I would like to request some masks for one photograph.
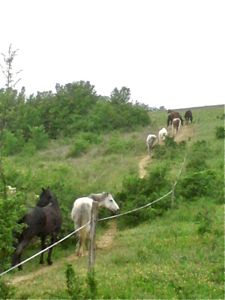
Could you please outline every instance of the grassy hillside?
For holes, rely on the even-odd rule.
[[[176,204],[174,209],[169,208],[171,199],[166,200],[169,204],[162,214],[155,214],[156,207],[149,209],[149,218],[137,226],[126,227],[122,230],[117,229],[117,233],[110,247],[97,250],[95,277],[97,285],[97,298],[108,299],[150,299],[224,299],[223,276],[223,205],[218,197],[218,190],[223,194],[223,180],[217,179],[223,177],[223,139],[216,139],[216,127],[223,126],[223,108],[215,108],[193,109],[194,124],[188,125],[194,134],[187,142],[186,148],[177,152],[177,157],[170,157],[167,152],[171,149],[155,149],[151,162],[147,168],[149,173],[156,168],[164,171],[165,165],[169,169],[165,179],[172,184],[183,159],[184,153],[191,154],[192,145],[198,141],[205,141],[199,145],[204,156],[207,168],[194,173],[201,174],[209,170],[216,175],[217,185],[210,187],[210,191],[200,193],[196,192],[195,197],[188,198],[182,193],[182,189],[190,189],[182,180],[191,174],[189,163],[193,162],[194,157],[190,157],[178,184],[176,195]],[[140,160],[146,153],[145,140],[147,133],[157,132],[158,128],[166,125],[167,112],[151,112],[152,125],[139,131],[127,134],[118,133],[102,136],[102,142],[90,148],[85,154],[78,157],[72,157],[68,155],[74,140],[57,140],[52,143],[46,151],[38,152],[31,156],[14,156],[5,162],[7,175],[16,186],[27,191],[32,191],[38,193],[41,186],[50,185],[57,194],[61,204],[64,208],[65,231],[74,228],[69,219],[69,212],[75,197],[93,192],[107,190],[116,195],[124,190],[124,178],[131,176],[138,176],[138,164]],[[13,281],[16,288],[16,298],[24,299],[63,298],[71,298],[67,291],[65,271],[67,262],[71,263],[81,283],[81,289],[86,290],[87,257],[77,259],[73,256],[74,250],[72,243],[67,242],[54,250],[54,264],[50,267],[38,266],[38,258],[24,266],[24,271],[12,273],[4,277],[9,281]],[[153,188],[154,198],[160,194],[155,182]],[[26,251],[24,258],[37,250],[31,248]],[[143,194],[138,194],[140,198],[136,200],[138,206],[142,204]],[[122,210],[126,208],[126,203],[121,202]],[[30,205],[32,200],[28,197],[27,201]],[[99,239],[102,233],[102,228],[98,234]],[[34,274],[44,269],[48,271]],[[31,277],[23,277],[31,273]],[[143,184],[144,179],[137,184]]]

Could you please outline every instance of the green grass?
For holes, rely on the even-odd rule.
[[[221,254],[223,250],[223,232],[222,227],[223,206],[208,205],[212,216],[211,232],[203,235],[198,233],[198,222],[199,206],[203,207],[200,211],[204,211],[204,202],[184,204],[177,209],[166,213],[163,217],[143,224],[135,228],[118,232],[112,250],[99,250],[97,254],[95,271],[98,285],[98,296],[105,299],[147,299],[170,299],[174,298],[183,299],[223,299],[223,258]],[[51,266],[49,272],[40,277],[37,277],[18,286],[17,291],[18,295],[26,293],[35,298],[43,298],[51,292],[51,297],[56,298],[57,290],[65,290],[65,272],[66,266],[62,264],[58,270],[51,273]],[[82,258],[71,264],[83,280],[86,276],[87,258]]]
[[[97,250],[95,270],[97,285],[98,298],[105,299],[224,299],[223,250],[224,245],[223,232],[223,205],[217,203],[217,199],[204,197],[184,202],[177,194],[175,209],[170,209],[165,212],[162,217],[157,217],[135,227],[118,231],[111,249]],[[83,155],[77,158],[68,158],[69,141],[54,141],[47,150],[38,152],[31,157],[13,156],[7,162],[7,166],[11,171],[12,181],[26,190],[34,190],[38,194],[40,186],[48,184],[56,189],[60,201],[70,206],[77,195],[106,190],[117,193],[121,190],[124,176],[138,172],[138,162],[146,154],[145,139],[148,133],[156,133],[159,128],[166,125],[167,112],[151,112],[152,125],[134,133],[126,134],[114,134],[112,148],[118,143],[118,151],[108,152],[107,147],[110,143],[95,145]],[[16,298],[56,299],[69,297],[66,291],[66,257],[74,252],[74,247],[70,241],[54,250],[54,263],[60,262],[59,268],[50,267],[48,272],[16,286]],[[223,126],[222,114],[224,108],[193,108],[194,124],[190,125],[194,130],[194,135],[188,143],[187,150],[191,148],[192,143],[201,140],[205,140],[207,144],[207,165],[220,176],[224,167],[223,156],[224,140],[216,138],[216,126]],[[86,278],[87,264],[87,258],[83,257],[71,263],[83,282]],[[44,268],[38,265],[38,258],[26,265],[21,273],[15,272],[6,276],[6,280]],[[169,173],[171,184],[176,177],[176,171],[179,167],[184,157],[180,157],[167,163],[172,166]],[[155,166],[163,165],[166,161],[152,158],[149,170]],[[35,249],[28,249],[24,256],[29,256]],[[103,141],[110,141],[111,135],[103,137]],[[70,223],[69,215],[65,215],[66,222]],[[222,189],[222,186],[215,186],[215,189]]]

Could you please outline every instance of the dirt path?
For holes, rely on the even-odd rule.
[[[175,137],[175,141],[177,142],[186,141],[193,137],[194,135],[194,127],[192,126],[187,125],[187,126],[182,127],[180,131]]]
[[[10,283],[15,284],[15,285],[23,282],[28,280],[31,281],[36,278],[49,272],[53,272],[64,265],[67,261],[67,263],[71,263],[79,259],[76,255],[74,250],[74,254],[68,255],[70,256],[65,257],[59,261],[54,262],[52,266],[42,266],[41,269],[25,275],[19,275],[10,280]],[[113,220],[109,222],[109,227],[105,232],[97,241],[97,248],[102,250],[103,249],[107,249],[112,247],[113,241],[116,235],[116,233],[117,229],[115,220]]]
[[[139,176],[140,178],[144,178],[147,172],[145,168],[146,168],[146,167],[150,162],[150,157],[151,156],[147,155],[143,157],[139,163]]]
[[[187,141],[188,140],[192,137],[193,137],[194,133],[194,127],[192,126],[185,126],[183,127],[182,127],[179,133],[175,136],[174,140],[179,143],[179,142],[183,141]],[[140,160],[139,165],[139,176],[140,178],[144,178],[147,173],[146,169],[147,165],[151,163],[151,157],[148,155],[146,155]],[[171,135],[171,132],[168,133]]]

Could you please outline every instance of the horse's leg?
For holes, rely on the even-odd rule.
[[[14,253],[12,261],[12,266],[14,266],[20,263],[21,261],[21,255],[23,250],[28,244],[30,240],[28,239],[26,240],[24,240],[19,243]],[[18,266],[18,269],[21,270],[22,270],[22,265]]]
[[[52,261],[51,258],[53,247],[51,247],[48,251],[48,258],[47,259],[48,265],[52,265]],[[56,240],[56,235],[54,234],[52,234],[50,244],[51,246]]]
[[[77,234],[78,241],[76,255],[79,256],[80,256],[81,242],[81,235],[80,230]]]
[[[150,149],[149,142],[147,142],[148,154],[150,154]]]
[[[84,256],[85,250],[86,235],[86,231],[85,228],[81,230],[80,229],[79,240],[79,246],[77,254],[79,256]]]
[[[43,250],[47,247],[46,246],[45,242],[46,238],[45,236],[41,236],[41,250]],[[40,264],[43,264],[44,262],[44,252],[42,252],[40,256]]]

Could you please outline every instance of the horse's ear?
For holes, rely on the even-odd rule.
[[[45,188],[42,187],[42,191],[45,192]]]
[[[109,195],[109,192],[104,192],[104,195],[107,196]]]

